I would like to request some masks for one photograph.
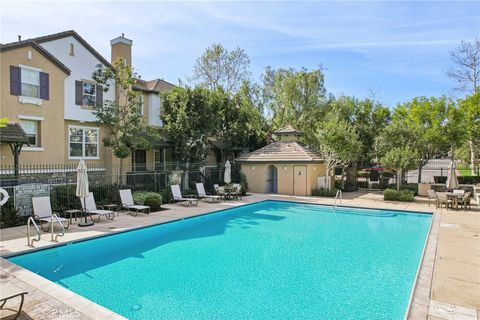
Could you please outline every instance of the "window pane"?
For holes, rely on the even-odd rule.
[[[33,85],[22,83],[21,94],[23,95],[21,96],[34,97],[38,98],[39,96],[39,87],[35,85]]]
[[[76,143],[70,143],[70,156],[75,157],[81,157],[82,155],[82,144]]]
[[[21,77],[22,83],[27,83],[35,85],[39,85],[39,72],[34,70],[22,68],[21,71]]]
[[[36,121],[21,120],[20,123],[21,127],[26,132],[24,133],[36,135],[37,131],[37,125]]]
[[[90,83],[85,83],[84,81],[83,86],[83,92],[84,94],[95,95],[95,85]]]
[[[79,128],[70,128],[70,142],[83,142],[83,130]]]
[[[95,96],[84,94],[83,97],[83,105],[94,106],[95,106],[95,100],[96,100]]]
[[[98,141],[98,139],[97,130],[86,130],[85,133],[85,142],[93,143],[97,143]]]
[[[28,137],[28,141],[30,146],[37,146],[36,135],[32,135],[28,134],[27,137]]]
[[[97,155],[97,144],[86,144],[85,147],[85,157],[96,157]]]

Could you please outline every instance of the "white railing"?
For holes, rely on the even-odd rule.
[[[59,237],[63,237],[65,233],[65,229],[63,225],[60,221],[57,215],[55,214],[52,215],[52,219],[51,228],[52,228],[51,239],[53,241],[58,242],[57,239]],[[61,227],[62,232],[55,235],[55,238],[53,235],[53,230],[54,226],[53,221],[53,217]]]
[[[338,199],[340,199],[340,204],[342,204],[342,192],[341,190],[337,190],[333,205],[334,210],[336,207],[337,198]]]
[[[27,226],[27,245],[33,247],[33,242],[35,241],[39,242],[41,238],[40,233],[40,231],[33,217],[31,217],[28,219]],[[37,234],[37,239],[33,238],[31,242],[30,241],[30,226],[32,222],[34,227],[35,227]]]

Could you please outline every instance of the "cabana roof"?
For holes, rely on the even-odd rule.
[[[323,160],[320,153],[316,150],[298,141],[276,141],[262,148],[239,157],[234,160],[241,163],[248,162],[272,163],[285,162],[322,162]]]

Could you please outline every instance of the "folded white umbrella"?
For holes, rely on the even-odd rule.
[[[227,185],[228,184],[231,182],[231,165],[228,159],[225,164],[224,181]]]
[[[89,191],[89,185],[88,180],[87,167],[84,161],[85,160],[80,160],[79,164],[77,168],[77,179],[76,192],[76,196],[80,198],[80,201],[83,201],[84,205],[83,207],[86,208],[86,204],[85,203],[87,195],[88,197]],[[85,220],[84,224],[78,224],[85,226],[93,224],[91,223],[87,223],[87,216],[85,212]]]
[[[458,181],[456,173],[456,166],[454,161],[452,160],[449,166],[447,179],[446,183],[446,187],[448,190],[457,189],[458,187]]]

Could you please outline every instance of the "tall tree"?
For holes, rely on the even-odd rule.
[[[355,127],[340,119],[334,114],[328,114],[325,121],[324,121],[319,124],[315,136],[315,141],[314,145],[320,152],[325,162],[327,173],[327,184],[329,189],[331,186],[331,172],[337,167],[346,167],[353,161],[357,160],[359,156],[361,148],[361,143],[358,134],[355,129]]]
[[[116,98],[113,101],[106,99],[103,104],[94,107],[94,113],[97,119],[96,121],[98,125],[106,125],[109,129],[109,134],[103,141],[104,145],[112,149],[115,156],[120,159],[120,183],[123,183],[123,160],[129,156],[136,149],[147,149],[151,147],[148,138],[150,130],[148,128],[141,113],[141,92],[132,89],[136,76],[132,68],[119,60],[113,63],[113,69],[107,68],[100,64],[97,67],[92,76],[96,83],[102,86],[104,91],[114,90]]]
[[[263,76],[263,85],[265,102],[272,116],[272,122],[274,129],[289,124],[301,130],[305,133],[304,138],[310,144],[315,142],[313,138],[318,119],[323,119],[326,109],[326,91],[324,85],[324,75],[321,68],[309,71],[305,67],[299,70],[291,69],[274,69],[267,67]]]
[[[188,87],[177,87],[172,90],[161,93],[162,103],[162,109],[161,118],[163,122],[163,131],[170,139],[174,146],[174,159],[183,164],[184,168],[188,169],[192,163],[204,164],[209,146],[208,138],[214,136],[215,130],[217,110],[218,107],[212,94],[208,89],[201,87],[190,88]]]
[[[248,79],[250,75],[250,59],[247,53],[242,49],[238,47],[230,52],[220,44],[216,43],[207,48],[203,54],[196,61],[193,71],[193,78],[212,90],[222,87],[224,91],[229,93],[236,92],[244,81]]]
[[[476,160],[478,156],[477,150],[480,150],[480,91],[472,95],[467,97],[464,99],[459,101],[459,109],[463,116],[464,121],[464,125],[466,132],[468,142],[469,152],[469,159],[471,171],[472,176],[476,174],[477,168]]]
[[[418,157],[415,150],[408,146],[402,147],[395,147],[389,150],[382,156],[381,161],[385,168],[396,171],[397,179],[397,190],[399,190],[402,184],[403,177],[405,172],[409,170],[414,169],[416,165],[416,161]]]
[[[463,92],[470,93],[475,93],[479,89],[480,81],[480,40],[476,38],[473,42],[461,41],[460,46],[450,52],[450,56],[454,66],[447,71],[447,75],[459,83],[457,89]]]

